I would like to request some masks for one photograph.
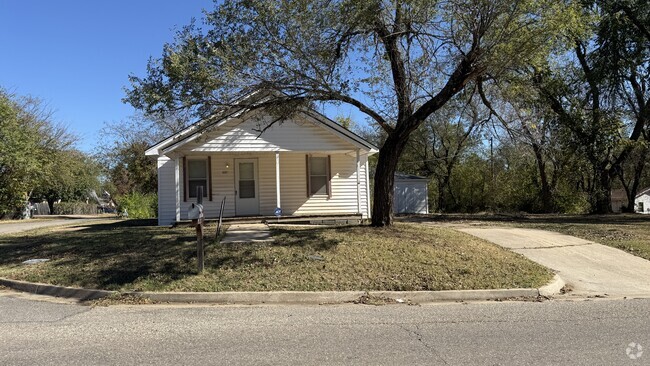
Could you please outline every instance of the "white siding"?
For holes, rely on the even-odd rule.
[[[165,225],[172,225],[175,221],[175,161],[164,156],[158,158],[157,162],[158,172],[158,224],[162,226]]]
[[[281,197],[281,205],[284,215],[351,214],[357,213],[356,172],[356,156],[348,154],[331,154],[332,182],[332,199],[324,195],[307,198],[306,171],[306,154],[296,153],[280,153]],[[211,154],[211,181],[212,201],[204,198],[204,213],[206,218],[218,218],[221,201],[225,195],[224,217],[235,217],[235,198],[234,161],[238,158],[258,158],[258,167],[260,206],[260,215],[269,216],[273,215],[276,206],[275,153],[243,154]],[[167,158],[159,158],[159,166],[164,162],[164,169],[159,168],[159,225],[169,225],[175,221],[174,161]],[[362,217],[367,218],[366,164],[367,156],[362,155],[360,159],[360,189]],[[193,198],[184,201],[183,186],[183,167],[180,166],[181,219],[185,220],[191,204],[197,201]],[[314,154],[314,156],[327,156],[327,154]]]
[[[307,191],[306,154],[281,154],[280,170],[281,174],[281,197],[283,213],[287,215],[306,215],[348,213],[357,213],[356,170],[356,157],[348,154],[331,154],[331,160],[332,178],[331,182],[332,198],[329,198],[325,195],[317,195],[307,198]],[[367,211],[365,175],[365,156],[361,156],[360,185],[361,208],[363,216],[367,218]],[[314,154],[314,156],[326,156],[326,154]]]
[[[319,124],[315,124],[306,120],[302,121],[290,120],[276,123],[260,135],[260,131],[270,122],[270,118],[262,119],[250,118],[244,121],[234,120],[225,124],[217,129],[206,134],[211,137],[202,137],[180,148],[184,152],[207,152],[218,151],[222,152],[279,151],[326,151],[345,150],[349,151],[355,148],[353,145],[334,135]]]
[[[635,211],[641,213],[646,214],[650,214],[650,195],[648,194],[644,194],[635,198]],[[643,208],[643,212],[640,211],[639,203],[642,203]]]
[[[275,153],[270,154],[263,154],[259,155],[258,160],[259,191],[260,199],[260,215],[273,215],[276,207],[276,181],[275,158]],[[279,164],[282,166],[282,159]]]
[[[234,178],[235,167],[234,165],[235,159],[258,159],[258,169],[260,208],[260,215],[273,215],[276,204],[275,175],[275,153],[245,154],[216,153],[211,155],[211,181],[212,201],[204,198],[203,202],[204,210],[204,214],[206,218],[214,218],[218,217],[219,212],[222,199],[226,196],[226,201],[224,207],[224,217],[232,217],[236,215],[235,198],[235,183]],[[197,201],[193,198],[181,202],[181,219],[186,219],[191,204]],[[181,178],[181,192],[183,192],[183,183]],[[184,175],[181,167],[181,177]],[[194,156],[205,156],[203,155],[191,155]]]

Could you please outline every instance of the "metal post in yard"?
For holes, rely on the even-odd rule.
[[[204,268],[204,243],[203,228],[204,218],[202,212],[197,221],[196,227],[197,241],[197,261],[198,273],[203,272]],[[203,187],[198,185],[197,190],[197,204],[202,206],[203,192]]]
[[[217,227],[216,234],[215,238],[218,239],[220,235],[220,229],[221,231],[223,213],[226,199],[226,196],[224,196],[221,202],[220,210],[219,215]]]

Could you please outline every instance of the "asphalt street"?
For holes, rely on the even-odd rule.
[[[269,365],[341,364],[384,365],[412,364],[425,365],[650,365],[650,299],[594,299],[574,301],[453,303],[419,306],[400,305],[272,306],[177,306],[158,305],[93,307],[31,300],[33,297],[0,291],[0,365],[42,365],[46,364],[91,365],[179,364],[210,365],[264,364]],[[647,348],[644,355],[637,344]]]

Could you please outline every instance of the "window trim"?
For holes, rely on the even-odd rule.
[[[331,155],[321,156],[317,155],[307,154],[306,157],[306,184],[307,188],[306,193],[307,197],[310,198],[316,196],[327,196],[328,200],[332,198],[331,180],[332,180]],[[311,171],[311,158],[326,158],[326,175],[325,173],[326,181],[326,193],[311,193],[311,180],[312,176]],[[323,176],[321,175],[315,175],[318,176]]]
[[[206,183],[206,189],[204,192],[203,198],[207,198],[212,202],[211,177],[211,157],[209,156],[207,157],[183,157],[183,181],[184,201],[186,202],[192,199],[197,199],[197,197],[191,197],[191,193],[189,191],[189,185],[190,181],[189,174],[189,161],[203,161],[206,165],[206,175],[205,179]],[[198,179],[191,179],[194,180],[200,180]]]

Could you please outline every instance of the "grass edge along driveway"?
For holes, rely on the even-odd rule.
[[[35,231],[29,233],[0,236],[0,277],[68,286],[124,291],[319,291],[370,290],[394,291],[421,290],[444,290],[540,287],[553,277],[549,270],[519,255],[477,238],[446,228],[404,223],[387,228],[373,228],[366,226],[303,228],[285,227],[274,229],[275,243],[228,245],[207,243],[203,274],[196,274],[194,229],[186,227],[169,228],[153,226],[150,221],[127,220],[123,221]],[[23,266],[22,261],[32,258],[49,258],[49,262]],[[206,232],[214,232],[211,225]]]

